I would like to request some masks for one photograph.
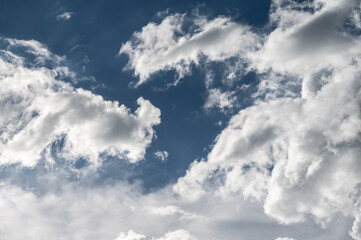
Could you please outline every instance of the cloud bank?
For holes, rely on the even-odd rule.
[[[135,75],[139,77],[138,85],[144,83],[152,73],[162,70],[174,69],[182,77],[189,73],[191,64],[199,65],[203,58],[205,62],[225,61],[236,56],[246,63],[248,72],[253,71],[261,77],[257,92],[253,96],[255,103],[232,117],[228,125],[215,140],[213,148],[206,159],[194,162],[185,175],[173,188],[180,196],[191,201],[217,195],[226,199],[235,194],[242,198],[253,199],[262,203],[266,214],[284,224],[290,224],[304,222],[311,218],[318,224],[325,226],[338,214],[355,217],[350,234],[354,239],[360,239],[359,187],[361,182],[359,164],[361,153],[360,137],[361,129],[360,47],[359,24],[360,2],[344,0],[303,2],[277,0],[272,3],[269,27],[271,32],[257,34],[253,29],[223,17],[210,20],[200,17],[196,17],[195,31],[183,31],[180,25],[185,15],[170,15],[159,24],[151,23],[135,34],[134,39],[123,45],[121,52],[129,55],[130,59],[128,67],[134,69]],[[155,32],[166,32],[166,44],[153,37]],[[212,106],[211,98],[206,101],[206,106]],[[181,49],[177,55],[169,54],[176,50]],[[224,102],[218,98],[214,104]],[[221,33],[219,40],[214,33]]]

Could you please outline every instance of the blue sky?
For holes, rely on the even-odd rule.
[[[230,114],[224,114],[213,111],[206,112],[202,108],[206,95],[206,90],[203,82],[196,79],[204,78],[204,71],[195,69],[192,75],[183,80],[179,87],[174,87],[166,91],[156,91],[165,87],[168,80],[175,78],[174,73],[164,73],[148,85],[137,88],[130,88],[129,84],[136,79],[130,71],[121,71],[128,59],[125,55],[117,56],[122,43],[127,41],[135,31],[139,30],[150,21],[160,22],[163,18],[157,17],[157,13],[162,11],[190,13],[195,9],[210,17],[221,15],[228,15],[236,20],[259,26],[267,22],[270,1],[224,1],[196,2],[160,1],[155,4],[148,1],[108,1],[104,2],[80,1],[57,1],[53,2],[41,1],[29,3],[22,1],[3,1],[1,9],[1,34],[7,37],[22,39],[35,39],[45,44],[55,54],[67,57],[67,65],[83,77],[94,77],[97,82],[81,81],[75,86],[91,90],[96,87],[94,92],[101,95],[107,100],[115,100],[135,109],[137,97],[143,96],[162,110],[162,120],[167,123],[156,127],[158,139],[152,143],[147,152],[147,161],[141,162],[139,168],[142,173],[138,177],[145,180],[145,186],[151,188],[163,185],[175,180],[184,174],[189,165],[193,160],[204,156],[209,150],[204,151],[212,142],[219,132],[221,128],[215,124],[220,121],[225,122],[229,119]],[[160,164],[158,159],[154,159],[154,153],[158,150],[167,150],[170,154],[170,161]],[[74,13],[69,20],[62,20],[55,17],[65,12]],[[218,68],[223,66],[213,66]]]
[[[318,239],[361,239],[360,153],[361,149],[360,82],[361,47],[360,43],[361,7],[359,0],[305,1],[282,0],[264,1],[40,1],[0,0],[0,195],[4,196],[0,203],[0,239],[76,239],[151,240],[256,239],[287,240]]]

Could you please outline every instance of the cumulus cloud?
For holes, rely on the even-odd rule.
[[[125,43],[121,48],[119,54],[125,53],[129,56],[128,69],[133,69],[135,74],[139,79],[137,86],[147,81],[151,74],[155,73],[161,70],[168,70],[173,69],[177,71],[180,79],[190,72],[191,64],[198,65],[202,60],[202,56],[206,57],[206,61],[222,61],[233,56],[239,55],[248,50],[254,48],[258,41],[258,36],[250,31],[250,27],[232,22],[231,19],[224,17],[219,17],[209,21],[204,16],[198,16],[193,19],[187,19],[187,16],[183,14],[175,14],[166,17],[160,24],[150,23],[141,29],[142,30],[133,34],[133,39]],[[183,29],[187,20],[192,20],[194,24],[191,29]]]
[[[182,229],[166,233],[163,237],[159,238],[154,238],[151,240],[196,240],[196,238],[192,237],[189,232],[186,231]]]
[[[166,162],[168,160],[169,154],[167,151],[156,151],[154,154],[155,157],[159,159],[163,162]]]
[[[73,12],[64,12],[64,13],[57,15],[56,18],[58,20],[70,20],[71,18],[74,14]]]
[[[351,31],[356,26],[353,15],[358,1],[343,1],[317,1],[299,4],[292,1],[274,1],[273,6],[272,18],[277,27],[269,34],[264,37],[262,46],[246,55],[251,67],[259,74],[263,74],[258,93],[263,92],[264,96],[256,95],[255,105],[242,110],[230,120],[229,124],[216,139],[212,150],[205,160],[196,161],[192,164],[184,177],[179,179],[173,189],[186,199],[194,201],[210,194],[222,197],[226,199],[235,194],[262,202],[266,214],[282,223],[288,224],[306,221],[310,215],[320,224],[324,226],[335,216],[340,213],[349,216],[354,216],[355,220],[350,235],[355,239],[359,239],[359,206],[357,206],[360,196],[350,197],[361,181],[359,162],[361,141],[360,92],[360,38]],[[265,77],[267,82],[261,82]],[[287,86],[282,83],[292,83]]]
[[[128,234],[120,233],[118,236],[115,240],[140,240],[145,238],[145,236],[141,234],[139,234],[133,231],[134,230],[130,230],[126,233]]]
[[[218,89],[209,89],[209,94],[205,102],[204,107],[205,109],[218,108],[221,110],[224,110],[228,108],[232,108],[234,106],[236,99],[233,92],[222,92]]]
[[[57,156],[70,160],[82,157],[95,165],[100,160],[99,155],[104,153],[108,155],[121,157],[133,162],[143,159],[147,147],[150,143],[154,134],[153,126],[160,123],[160,111],[149,102],[141,97],[137,101],[139,106],[133,113],[126,107],[115,101],[106,101],[101,97],[83,89],[75,89],[70,84],[55,79],[68,74],[68,70],[64,67],[57,66],[52,68],[42,68],[42,60],[30,65],[20,56],[5,52],[0,61],[0,98],[2,114],[0,118],[0,140],[0,161],[1,165],[19,163],[24,166],[33,167],[42,158],[47,158],[52,149],[57,141],[64,141]],[[30,41],[7,39],[10,44],[7,49],[20,45],[25,48],[37,58],[49,60],[54,59],[56,63],[60,57],[53,55],[41,44],[35,41]]]
[[[174,216],[174,215],[178,216],[180,220],[191,220],[197,218],[201,218],[201,216],[200,216],[195,213],[189,212],[184,210],[177,206],[171,205],[168,206],[156,207],[149,209],[149,213],[160,216]]]
[[[75,184],[59,179],[56,185],[61,189],[56,190],[50,189],[46,194],[38,195],[31,190],[9,184],[1,181],[0,194],[4,197],[0,198],[0,209],[4,217],[0,219],[0,230],[2,238],[11,240],[32,239],[42,240],[49,239],[117,239],[174,240],[217,239],[238,240],[275,238],[285,231],[293,236],[303,236],[292,227],[281,226],[265,217],[262,212],[262,206],[232,198],[227,199],[211,198],[190,204],[173,197],[171,189],[165,189],[148,194],[143,194],[140,186],[122,182],[111,185],[91,186],[81,187]],[[311,224],[302,225],[304,231],[314,233],[307,239],[316,240],[322,239],[335,240],[342,239],[345,233],[338,228],[345,223],[340,221],[332,224],[330,229],[321,231]],[[185,218],[183,212],[195,212],[203,217]],[[45,177],[39,176],[44,181],[52,181],[51,175]],[[149,211],[154,208],[154,212]]]
[[[349,31],[343,28],[344,24],[349,17],[352,11],[356,6],[356,1],[348,1],[336,0],[329,3],[322,1],[315,1],[307,6],[316,12],[299,11],[300,6],[292,1],[290,5],[285,1],[275,1],[274,4],[276,9],[274,13],[276,24],[280,24],[277,28],[264,38],[264,44],[261,49],[250,54],[251,61],[254,67],[260,71],[271,69],[277,72],[303,75],[305,73],[315,71],[332,66],[336,66],[344,62],[349,60],[349,56],[354,54],[354,51],[359,51],[359,43],[352,34],[346,33]],[[322,4],[321,10],[317,7]],[[286,7],[281,7],[283,3]]]
[[[33,192],[10,185],[5,185],[1,186],[0,191],[4,197],[0,200],[1,204],[0,208],[5,218],[0,219],[1,225],[0,230],[2,238],[15,240],[19,239],[58,239],[62,238],[85,239],[111,239],[124,240],[137,240],[142,239],[142,235],[128,230],[133,227],[140,227],[145,228],[144,223],[150,224],[151,222],[148,217],[144,216],[138,206],[149,204],[146,198],[141,198],[134,193],[140,193],[136,187],[130,187],[125,184],[118,184],[112,187],[107,186],[103,186],[99,188],[78,188],[63,181],[58,183],[63,187],[62,192],[54,193],[48,193],[42,196],[37,196]],[[121,229],[127,233],[118,234]],[[143,217],[143,223],[138,222]],[[21,225],[22,231],[17,230]]]
[[[355,14],[360,12],[358,1],[343,0],[303,2],[275,0],[272,4],[269,33],[256,33],[250,28],[223,16],[210,20],[205,17],[195,16],[190,27],[183,23],[188,16],[179,14],[169,15],[160,24],[150,23],[123,45],[120,52],[130,55],[129,67],[139,78],[138,85],[144,83],[152,74],[162,70],[176,70],[180,77],[189,73],[192,66],[205,61],[224,61],[230,58],[238,58],[260,77],[257,91],[253,96],[253,105],[242,110],[231,118],[224,130],[219,134],[206,158],[192,163],[183,178],[163,189],[147,194],[137,184],[131,185],[127,182],[87,188],[54,176],[60,189],[48,189],[44,195],[23,186],[16,186],[3,177],[0,182],[0,208],[4,218],[0,218],[0,234],[7,239],[57,239],[62,238],[136,240],[149,238],[153,240],[204,239],[261,239],[294,240],[283,237],[285,232],[296,239],[345,239],[348,235],[357,240],[361,239],[360,187],[361,125],[361,69],[360,38],[355,30],[359,23]],[[42,45],[36,42],[7,40],[9,45],[0,53],[0,106],[2,114],[0,118],[0,157],[2,165],[17,163],[23,166],[35,166],[42,158],[51,161],[55,153],[57,159],[85,158],[89,163],[98,164],[102,154],[120,157],[132,162],[141,160],[155,133],[153,127],[160,123],[160,110],[143,98],[138,99],[139,108],[133,112],[116,101],[105,101],[102,97],[82,89],[77,89],[57,79],[71,72],[57,64],[64,58],[54,56]],[[235,104],[225,92],[220,91],[215,93],[219,106],[214,102],[210,106],[227,107]],[[13,51],[14,47],[19,51],[24,50],[38,60],[31,64],[19,52]],[[303,232],[287,224],[298,223]],[[309,221],[311,218],[324,228],[319,228]],[[230,78],[235,78],[234,74],[245,74],[236,70]],[[160,158],[165,157],[165,152],[159,152]],[[47,182],[53,179],[42,176]]]

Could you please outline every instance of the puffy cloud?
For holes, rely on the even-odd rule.
[[[249,54],[253,67],[260,71],[264,71],[271,68],[274,71],[282,73],[298,74],[300,75],[321,69],[344,64],[344,62],[349,62],[349,55],[355,55],[355,50],[358,54],[360,50],[359,42],[353,35],[348,33],[350,31],[344,28],[344,23],[349,19],[353,9],[357,6],[355,1],[334,0],[329,2],[315,1],[306,7],[314,9],[314,13],[303,11],[299,11],[300,5],[290,0],[293,4],[284,6],[286,1],[274,1],[283,3],[276,6],[274,14],[277,15],[276,22],[279,26],[273,31],[265,37],[263,46],[259,50]],[[322,8],[318,7],[322,2]]]
[[[127,234],[122,233],[121,232],[115,240],[140,240],[145,238],[145,236],[141,234],[139,234],[133,231],[134,230],[129,230]]]
[[[156,151],[154,154],[156,158],[160,159],[162,162],[166,162],[168,160],[169,154],[167,151]]]
[[[355,220],[353,224],[352,228],[350,232],[350,236],[354,237],[353,238],[358,240],[361,239],[361,218],[359,213],[355,215]]]
[[[84,187],[59,179],[56,185],[61,189],[54,190],[49,188],[46,194],[38,195],[30,189],[26,189],[2,182],[0,188],[0,209],[4,217],[0,219],[0,229],[1,235],[4,239],[19,240],[24,238],[41,240],[50,239],[118,239],[131,239],[174,240],[217,239],[238,240],[276,238],[285,232],[297,239],[301,239],[305,234],[292,227],[280,225],[264,216],[261,205],[239,200],[235,198],[230,198],[226,200],[217,198],[209,198],[199,202],[187,203],[173,197],[172,193],[168,188],[148,194],[144,194],[140,186],[122,182],[112,185],[88,186]],[[314,233],[307,239],[314,240],[324,239],[333,240],[343,239],[345,232],[338,232],[340,226],[344,227],[344,222],[338,220],[326,230],[321,230],[310,224],[302,225],[303,231]],[[191,211],[202,217],[186,218],[182,213]],[[50,176],[39,176],[43,181],[52,181]],[[154,208],[154,212],[148,211]]]
[[[340,213],[347,216],[354,216],[355,220],[350,235],[355,239],[360,239],[360,227],[359,207],[355,202],[359,202],[360,196],[350,197],[361,182],[359,160],[361,146],[360,85],[360,38],[352,32],[356,22],[350,22],[356,7],[356,1],[315,1],[306,5],[288,1],[274,1],[273,17],[277,28],[265,37],[263,46],[247,55],[250,65],[262,76],[255,105],[242,110],[230,120],[228,125],[215,140],[213,148],[205,160],[196,161],[192,164],[184,177],[179,179],[173,189],[186,199],[194,201],[210,194],[227,199],[234,194],[262,202],[266,214],[282,223],[287,224],[306,221],[311,216],[324,227],[333,217]]]
[[[129,65],[140,78],[138,85],[144,83],[153,72],[174,69],[182,76],[188,73],[192,64],[199,64],[203,58],[210,61],[222,61],[231,57],[242,57],[261,77],[254,103],[231,118],[227,126],[215,140],[213,148],[205,159],[193,162],[185,175],[176,184],[148,194],[126,182],[85,189],[73,183],[56,182],[61,189],[51,189],[42,195],[24,186],[17,187],[3,180],[0,187],[0,208],[4,218],[0,218],[0,234],[7,239],[50,239],[64,238],[87,239],[144,239],[152,236],[153,240],[182,239],[275,239],[285,233],[298,239],[345,239],[349,228],[353,239],[361,239],[360,228],[360,163],[361,101],[359,36],[352,31],[358,22],[354,12],[359,10],[354,1],[317,1],[301,3],[279,0],[273,2],[271,18],[274,29],[270,34],[260,35],[251,32],[249,28],[222,17],[211,20],[199,16],[194,21],[194,29],[184,29],[185,15],[171,15],[158,24],[150,23],[134,36],[133,40],[123,45],[121,52],[130,55]],[[134,163],[141,159],[154,134],[153,126],[160,123],[160,111],[142,98],[138,98],[139,108],[133,113],[120,103],[107,101],[92,93],[72,86],[56,79],[70,73],[59,67],[48,69],[25,63],[26,59],[9,49],[1,52],[0,77],[1,136],[0,157],[3,164],[19,162],[26,166],[32,166],[42,157],[47,159],[55,153],[59,158],[70,159],[82,157],[96,164],[101,153],[123,157]],[[17,43],[39,59],[35,64],[56,63],[54,56],[25,42]],[[286,224],[298,223],[303,232],[292,227],[278,224],[264,215]],[[323,225],[324,229],[317,228],[307,221],[311,218]]]
[[[186,211],[177,206],[171,205],[163,207],[154,207],[150,209],[149,210],[150,213],[156,215],[163,216],[167,216],[178,215],[181,220],[183,219],[186,220],[194,219],[200,217],[197,214],[189,212]]]
[[[58,20],[70,20],[71,18],[74,14],[73,12],[64,12],[64,13],[57,15],[56,18]]]
[[[284,238],[285,237],[280,237],[275,240],[294,240],[296,239],[286,237]]]
[[[25,59],[19,56],[5,51],[0,60],[0,106],[2,114],[0,118],[0,150],[1,154],[0,161],[1,165],[18,163],[31,168],[42,158],[49,158],[54,149],[54,143],[64,141],[56,156],[67,159],[84,158],[95,164],[100,160],[99,155],[103,153],[108,155],[126,158],[131,162],[142,160],[147,147],[150,143],[154,134],[153,126],[160,123],[160,111],[149,102],[141,97],[137,100],[139,107],[133,113],[126,107],[115,101],[105,101],[102,97],[82,89],[75,89],[70,84],[55,79],[68,74],[68,70],[55,64],[54,68],[43,68],[43,61],[39,61],[29,66]],[[57,60],[61,58],[53,55],[41,44],[35,41],[30,41],[7,39],[9,51],[15,45],[25,47],[27,52],[42,60]]]
[[[314,98],[306,99],[280,99],[267,102],[261,102],[254,106],[241,111],[238,115],[234,116],[225,130],[217,138],[215,144],[206,161],[196,162],[192,164],[185,177],[180,179],[175,187],[176,191],[187,197],[199,197],[212,189],[216,189],[216,193],[221,195],[239,192],[245,197],[250,197],[261,200],[265,197],[265,212],[269,215],[284,223],[304,221],[307,214],[311,214],[320,221],[327,222],[332,215],[341,212],[345,214],[351,214],[353,205],[349,195],[361,180],[359,173],[358,157],[360,153],[360,103],[359,66],[357,65],[334,72],[332,76],[328,78],[328,83],[320,89]]]
[[[233,92],[222,92],[218,89],[209,89],[209,94],[204,105],[205,110],[206,109],[210,109],[216,107],[222,110],[229,108],[231,108],[234,106],[236,99]]]
[[[258,41],[258,36],[250,31],[250,27],[242,25],[232,22],[229,18],[219,17],[209,21],[204,17],[198,16],[193,19],[189,19],[183,14],[175,14],[166,17],[160,24],[150,23],[139,32],[134,33],[133,39],[125,43],[121,48],[119,54],[124,53],[128,55],[130,59],[128,65],[128,69],[134,69],[134,74],[140,78],[136,85],[139,85],[147,81],[151,74],[163,70],[168,70],[172,69],[176,70],[180,78],[181,78],[190,72],[191,64],[199,64],[204,55],[207,61],[221,61],[240,54],[255,47]],[[191,20],[195,24],[189,29],[185,29],[186,20]]]
[[[153,240],[196,240],[196,238],[192,237],[189,232],[186,231],[182,229],[166,233],[163,237],[159,238],[153,238]]]

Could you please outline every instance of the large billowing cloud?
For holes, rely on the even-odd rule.
[[[270,78],[275,75],[300,85],[298,95],[293,97],[281,96],[259,99],[255,105],[241,111],[230,120],[229,124],[216,139],[215,144],[206,161],[194,162],[184,178],[180,178],[174,189],[182,195],[197,198],[210,192],[224,196],[237,192],[247,198],[253,198],[264,202],[265,213],[280,222],[287,224],[306,221],[309,216],[313,216],[318,223],[327,224],[333,216],[339,213],[356,216],[351,236],[356,239],[360,239],[359,208],[358,203],[361,196],[353,194],[361,182],[360,167],[361,145],[361,85],[360,38],[352,33],[349,19],[356,6],[356,1],[336,1],[326,2],[316,1],[309,6],[316,12],[299,12],[285,5],[297,14],[289,15],[278,7],[283,3],[275,3],[280,25],[266,37],[263,47],[250,54],[251,63],[257,72],[266,72]],[[263,91],[267,94],[267,84],[259,84]],[[294,8],[299,10],[299,5],[294,4]],[[272,83],[272,78],[267,80]]]
[[[160,111],[149,102],[141,97],[138,100],[139,108],[133,113],[126,107],[115,101],[106,101],[101,97],[83,89],[75,89],[69,84],[57,79],[66,76],[73,76],[67,68],[60,65],[61,58],[52,54],[42,45],[34,40],[30,41],[7,39],[3,39],[4,44],[9,43],[6,50],[1,51],[0,66],[0,107],[2,113],[0,117],[0,161],[0,165],[19,163],[24,166],[33,167],[42,157],[50,160],[55,142],[63,141],[61,148],[57,153],[57,157],[73,160],[84,158],[95,165],[100,160],[99,155],[103,154],[125,158],[131,162],[135,162],[143,159],[147,147],[150,143],[154,134],[153,126],[160,123]],[[23,49],[34,58],[35,62],[31,63],[23,57],[12,53]],[[49,69],[43,66],[52,65]]]
[[[216,138],[211,151],[206,158],[192,163],[185,175],[174,184],[148,194],[136,183],[121,181],[101,184],[88,181],[93,172],[72,178],[62,175],[67,169],[41,167],[42,159],[50,163],[65,160],[85,159],[94,166],[99,166],[103,155],[115,156],[134,163],[142,159],[154,135],[153,127],[160,123],[160,110],[142,98],[138,99],[139,108],[132,113],[128,108],[60,80],[65,76],[75,77],[73,73],[60,64],[66,59],[53,55],[39,42],[8,39],[0,58],[0,144],[1,156],[0,201],[0,236],[6,239],[108,239],[125,240],[266,239],[289,240],[295,239],[332,240],[346,239],[348,234],[356,240],[361,240],[361,167],[360,163],[361,149],[361,63],[359,2],[343,0],[303,2],[275,0],[272,5],[268,32],[259,33],[226,17],[220,17],[210,20],[203,16],[170,15],[159,24],[149,23],[120,49],[131,57],[128,66],[139,78],[138,85],[146,82],[152,74],[162,70],[176,70],[181,78],[191,71],[191,66],[213,61],[227,61],[232,58],[237,63],[246,65],[228,75],[230,79],[242,77],[246,70],[255,72],[261,80],[253,97],[253,105],[242,110],[231,118],[227,126]],[[210,94],[204,108],[230,108],[237,103],[236,92],[225,92],[206,84]],[[30,61],[18,52],[24,51],[34,58]],[[27,169],[33,169],[33,178],[28,177]],[[29,179],[36,182],[35,186],[25,182]],[[15,162],[21,168],[12,170]]]
[[[350,235],[356,239],[360,239],[360,195],[358,191],[361,182],[360,167],[361,145],[361,77],[361,50],[359,32],[359,25],[360,3],[356,1],[337,0],[331,1],[296,2],[279,0],[273,2],[270,17],[270,26],[274,28],[269,34],[255,35],[250,28],[227,20],[220,25],[214,24],[224,18],[207,21],[201,21],[202,27],[211,24],[215,32],[227,30],[226,34],[215,42],[199,37],[208,34],[207,28],[200,27],[196,33],[183,33],[184,37],[176,37],[181,30],[182,15],[174,15],[167,18],[159,25],[151,24],[135,35],[135,40],[124,45],[121,51],[130,55],[129,65],[140,78],[139,85],[153,72],[170,69],[189,71],[189,63],[193,62],[197,64],[202,55],[209,61],[218,61],[237,56],[248,63],[248,69],[259,74],[261,81],[254,96],[255,104],[241,111],[231,119],[228,125],[216,139],[212,150],[206,159],[193,162],[184,178],[179,179],[173,189],[185,198],[194,201],[210,194],[227,198],[234,194],[262,202],[266,214],[282,223],[288,224],[306,221],[310,216],[324,226],[336,215],[354,216],[355,220]],[[163,43],[151,37],[149,29],[153,31],[167,31],[168,37],[172,43],[170,48],[164,47]],[[164,54],[185,47],[186,51],[181,50],[179,55]],[[239,44],[228,49],[230,39]],[[242,29],[241,33],[228,30],[228,25],[235,29]],[[202,44],[188,44],[197,38]],[[145,67],[150,63],[152,68]],[[206,105],[211,103],[208,99]]]
[[[351,29],[355,29],[356,26],[352,23],[350,19],[352,12],[357,6],[355,1],[332,0],[334,1],[313,1],[312,3],[296,4],[291,2],[287,4],[288,1],[275,1],[274,4],[275,11],[271,15],[273,22],[279,26],[264,38],[264,44],[261,49],[251,54],[252,64],[260,71],[270,69],[277,72],[303,75],[310,71],[317,71],[322,68],[328,68],[334,66],[342,65],[345,61],[349,61],[350,56],[355,55],[355,51],[359,53],[359,44],[356,36],[350,33]],[[299,11],[301,7],[313,9],[309,11]],[[349,27],[345,25],[347,19]]]
[[[106,184],[95,186],[86,182],[86,188],[59,178],[55,184],[59,189],[48,188],[46,194],[39,195],[32,190],[2,182],[0,189],[0,209],[3,216],[0,220],[0,233],[2,238],[11,240],[32,239],[42,240],[49,239],[62,239],[96,240],[100,239],[117,240],[189,240],[214,239],[240,240],[259,239],[275,239],[280,236],[291,236],[299,240],[303,236],[308,236],[307,239],[316,240],[322,239],[335,240],[342,239],[347,233],[344,228],[351,225],[347,222],[343,221],[332,222],[329,229],[322,230],[311,224],[301,224],[302,230],[289,226],[283,226],[268,218],[262,212],[262,206],[257,203],[242,201],[236,197],[225,199],[214,197],[190,203],[175,197],[168,188],[148,194],[144,194],[140,186],[122,182],[115,184]],[[58,171],[54,171],[53,174],[39,175],[41,181],[52,181]]]

